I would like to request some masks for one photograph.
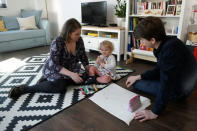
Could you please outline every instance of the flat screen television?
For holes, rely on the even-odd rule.
[[[82,19],[82,23],[90,25],[101,26],[106,26],[107,9],[107,1],[100,1],[98,2],[87,2],[81,3],[81,7]]]

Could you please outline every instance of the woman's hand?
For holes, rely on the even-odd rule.
[[[83,80],[80,76],[82,75],[77,73],[72,73],[70,76],[72,80],[76,83],[82,83],[83,81]]]
[[[139,120],[137,119],[141,119],[138,121],[143,122],[147,120],[155,119],[159,116],[155,114],[150,110],[143,110],[141,111],[140,111],[136,113],[135,114],[134,119]]]
[[[136,83],[134,82],[141,79],[141,75],[136,75],[138,76],[131,76],[127,78],[126,84],[127,88],[129,87],[134,83]]]

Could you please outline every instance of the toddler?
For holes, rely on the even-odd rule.
[[[114,49],[113,45],[110,41],[104,40],[106,41],[101,42],[99,48],[100,52],[101,50],[101,55],[97,57],[95,65],[90,67],[89,72],[89,77],[86,81],[85,84],[90,84],[98,82],[99,83],[108,83],[113,79],[115,79],[116,75],[116,69],[115,71],[116,66],[116,62],[115,58],[112,54],[112,53]],[[98,76],[96,79],[96,75]]]

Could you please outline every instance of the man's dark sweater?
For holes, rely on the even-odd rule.
[[[197,78],[197,68],[195,60],[193,55],[188,49],[179,39],[170,37],[166,37],[164,40],[157,49],[154,50],[154,55],[156,56],[157,60],[157,67],[150,71],[147,71],[141,75],[142,79],[147,80],[156,80],[160,81],[161,87],[158,92],[157,95],[156,102],[152,110],[155,114],[159,115],[164,109],[169,101],[182,99],[189,95],[193,89],[194,89]]]

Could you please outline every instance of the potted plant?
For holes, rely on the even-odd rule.
[[[122,0],[117,0],[117,4],[114,6],[115,10],[115,14],[117,17],[117,22],[118,26],[124,26],[125,19],[126,15],[126,1],[125,0],[121,1]]]

